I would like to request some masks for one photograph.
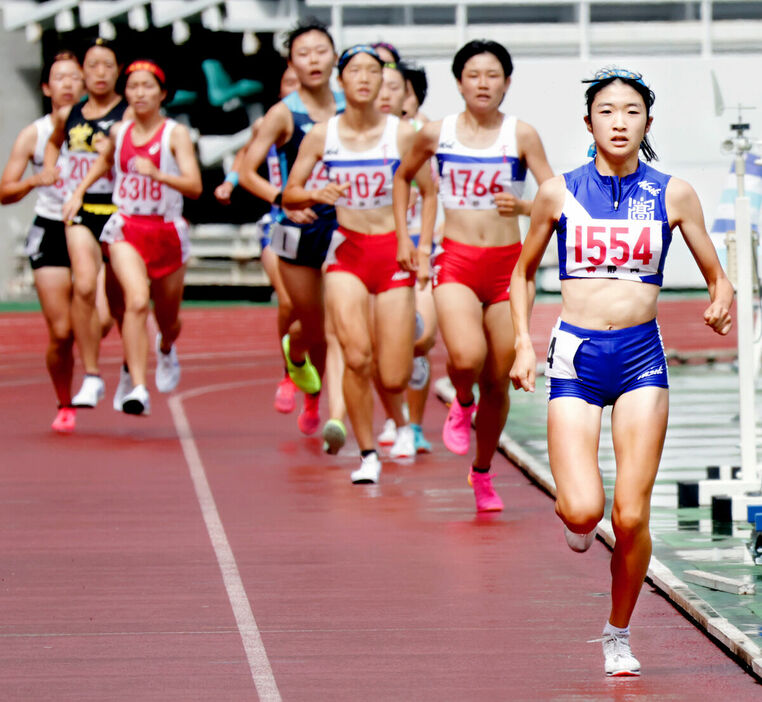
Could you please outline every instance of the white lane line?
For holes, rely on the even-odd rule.
[[[257,693],[261,702],[280,702],[281,698],[266,651],[241,579],[235,558],[229,543],[206,476],[205,470],[183,407],[183,396],[197,395],[203,392],[237,387],[248,384],[239,382],[200,388],[169,398],[169,406],[195,489],[207,530],[219,564],[225,586],[242,640]]]

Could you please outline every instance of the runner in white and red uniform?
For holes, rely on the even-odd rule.
[[[406,216],[410,185],[421,165],[435,155],[439,164],[439,190],[445,212],[444,237],[435,260],[432,277],[437,316],[448,355],[448,372],[456,392],[443,431],[443,440],[448,449],[463,456],[469,452],[471,419],[476,408],[473,386],[479,383],[479,409],[476,420],[476,454],[469,473],[478,511],[500,511],[504,505],[491,484],[490,465],[509,410],[508,388],[514,343],[509,301],[510,274],[521,247],[518,214],[529,214],[533,202],[522,199],[524,180],[529,169],[539,184],[553,175],[538,134],[533,127],[499,111],[510,83],[513,63],[507,50],[495,41],[475,40],[464,45],[454,57],[452,70],[466,105],[463,112],[423,125],[407,158],[403,160],[395,178],[395,214],[400,242],[400,259],[408,270],[417,270],[420,282],[429,280],[432,231],[423,227],[417,251],[407,233]]]
[[[107,244],[112,268],[123,290],[125,307],[122,335],[131,388],[122,396],[121,409],[128,414],[146,415],[150,413],[150,400],[146,385],[148,342],[146,323],[150,299],[154,304],[154,312],[160,332],[156,340],[157,359],[156,384],[160,392],[171,392],[179,382],[180,370],[174,343],[180,332],[179,308],[181,303],[186,262],[189,255],[188,224],[182,217],[183,197],[199,197],[202,187],[200,173],[187,128],[163,116],[159,110],[167,95],[164,71],[154,61],[140,60],[128,65],[125,95],[136,117],[112,128],[108,146],[64,207],[64,216],[74,210],[90,183],[116,164],[114,201],[118,209],[104,226],[101,241]]]
[[[71,405],[71,388],[73,368],[73,337],[70,318],[72,283],[71,267],[61,210],[66,193],[62,176],[50,182],[42,172],[45,147],[53,130],[52,114],[47,114],[26,127],[18,135],[0,181],[0,204],[16,203],[35,189],[37,196],[34,220],[27,237],[25,250],[32,268],[38,297],[48,327],[49,341],[46,356],[46,363],[55,391],[59,408],[51,428],[59,432],[71,432],[75,429],[76,411]],[[44,95],[50,98],[52,113],[78,102],[84,90],[82,71],[76,56],[71,51],[60,51],[43,69],[41,84]],[[32,165],[33,175],[23,178],[28,164]],[[65,161],[65,152],[60,159]]]
[[[380,113],[373,104],[381,86],[383,61],[371,46],[360,44],[344,51],[338,61],[339,80],[345,91],[346,112],[314,127],[304,138],[282,197],[285,207],[306,208],[319,204],[335,205],[339,226],[327,260],[326,305],[344,353],[345,365],[343,388],[347,409],[362,456],[361,466],[351,476],[353,483],[377,483],[382,467],[374,444],[372,378],[375,363],[382,386],[390,393],[401,393],[407,385],[412,368],[414,324],[414,276],[399,267],[391,197],[392,178],[401,156],[407,151],[416,132],[396,117]],[[433,219],[437,206],[428,165],[418,178],[424,203],[424,219]],[[321,160],[327,166],[330,184],[316,190],[308,190],[307,183],[314,166]],[[394,421],[412,435],[400,412]]]

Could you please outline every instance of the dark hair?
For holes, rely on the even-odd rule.
[[[474,56],[484,53],[490,53],[496,57],[502,66],[504,74],[506,78],[512,74],[513,66],[510,54],[505,47],[494,41],[482,39],[477,39],[469,42],[459,49],[453,60],[452,67],[452,72],[456,79],[460,82],[464,67],[467,61]]]
[[[639,79],[612,76],[592,83],[585,92],[588,118],[591,118],[591,112],[594,99],[598,92],[612,83],[617,80],[633,88],[643,99],[646,109],[646,118],[650,117],[650,110],[655,100],[655,93]],[[646,134],[645,133],[641,142],[640,149],[646,161],[659,160]]]
[[[323,33],[329,40],[335,52],[335,44],[333,38],[328,30],[327,26],[315,18],[307,18],[299,23],[287,33],[284,44],[288,51],[288,57],[291,58],[292,48],[294,43],[297,38],[311,31],[317,31]]]
[[[98,47],[110,50],[114,54],[117,65],[121,66],[122,62],[119,50],[118,52],[115,42],[99,37],[93,39],[86,45],[82,55],[82,59],[81,63],[84,64],[84,59],[90,49]]]
[[[422,67],[406,63],[400,65],[405,80],[409,82],[419,104],[422,105],[427,95],[428,84],[425,70]]]
[[[50,73],[54,64],[60,61],[64,61],[68,60],[73,61],[79,66],[80,64],[79,59],[73,51],[66,49],[62,49],[55,54],[44,63],[41,73],[40,80],[40,85],[47,84],[50,79]]]
[[[386,42],[377,42],[369,44],[375,49],[383,48],[387,50],[392,55],[394,63],[397,64],[400,62],[400,56],[399,52],[394,45]]]

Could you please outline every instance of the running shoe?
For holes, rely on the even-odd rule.
[[[119,381],[113,399],[113,407],[115,411],[121,412],[123,403],[125,397],[133,388],[131,376],[123,363],[120,368],[120,372]]]
[[[161,343],[162,339],[161,334],[157,334],[156,339],[156,344],[157,364],[155,372],[155,383],[158,390],[163,393],[169,393],[177,387],[181,376],[181,369],[176,351],[174,343],[169,352],[165,354],[161,350]]]
[[[390,456],[393,458],[412,458],[416,456],[415,439],[413,429],[408,425],[397,428],[396,435],[396,439],[390,450]]]
[[[127,414],[141,416],[148,416],[150,413],[150,397],[145,385],[136,385],[124,398],[122,406],[122,411]]]
[[[468,482],[472,486],[476,502],[477,512],[481,512],[502,511],[504,506],[502,501],[495,491],[492,485],[492,477],[489,472],[485,473],[476,472],[471,469],[469,473]]]
[[[298,426],[301,432],[306,435],[311,435],[316,432],[320,424],[319,407],[320,394],[305,394],[303,408],[297,419]]]
[[[94,408],[103,397],[105,393],[105,384],[99,375],[91,375],[89,374],[84,377],[83,383],[78,393],[72,399],[72,407]]]
[[[343,423],[337,419],[329,419],[323,427],[322,436],[324,440],[323,451],[330,455],[334,455],[338,453],[340,449],[344,446],[346,439],[346,429]]]
[[[287,333],[282,339],[282,347],[289,375],[297,387],[307,394],[314,394],[319,392],[321,388],[321,381],[317,370],[310,360],[308,354],[305,354],[305,358],[303,364],[299,366],[294,365],[290,358],[290,337]]]
[[[351,473],[351,480],[353,484],[373,484],[377,483],[380,475],[382,466],[379,457],[375,451],[363,458],[360,468]]]
[[[76,410],[71,407],[60,407],[51,426],[53,430],[59,433],[70,433],[74,431],[76,422]]]
[[[413,359],[413,370],[408,384],[411,389],[416,390],[422,390],[426,385],[430,376],[430,365],[428,359],[424,356],[418,356]]]
[[[590,548],[596,537],[596,528],[587,533],[577,533],[570,531],[566,525],[564,526],[564,533],[567,543],[571,550],[581,553],[586,551]]]
[[[424,436],[421,425],[415,424],[409,424],[414,434],[414,441],[416,453],[430,453],[432,450],[432,445]]]
[[[396,425],[393,419],[387,418],[384,423],[382,431],[377,438],[379,445],[384,446],[391,446],[396,442],[397,430]]]
[[[600,638],[590,640],[589,643],[602,642],[605,665],[605,676],[639,676],[641,667],[639,662],[632,653],[629,641],[629,633],[624,634],[611,632],[605,634]]]
[[[293,412],[296,406],[296,394],[297,388],[287,373],[286,373],[277,386],[275,395],[274,406],[277,412],[287,414]]]
[[[443,429],[443,440],[446,447],[452,452],[459,455],[464,455],[468,453],[470,445],[471,419],[476,409],[476,402],[465,408],[461,406],[456,397],[452,402]]]

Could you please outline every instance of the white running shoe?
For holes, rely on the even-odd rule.
[[[122,364],[120,367],[120,371],[119,382],[113,398],[113,407],[115,411],[121,412],[123,403],[125,397],[133,388],[132,381],[129,373]]]
[[[134,415],[147,416],[150,414],[150,397],[145,385],[137,385],[124,398],[122,406],[122,411],[128,414]]]
[[[79,391],[72,399],[72,407],[94,408],[104,396],[105,392],[105,385],[100,376],[94,375],[86,375]]]
[[[412,390],[420,390],[424,388],[430,376],[430,365],[428,359],[424,356],[418,356],[413,359],[413,370],[408,385]]]
[[[382,466],[379,457],[375,451],[364,458],[363,458],[360,468],[351,473],[351,480],[353,484],[373,484],[377,483],[380,475]]]
[[[590,532],[582,534],[573,532],[564,524],[564,534],[568,545],[573,551],[581,553],[587,551],[591,546],[595,540],[597,528],[595,528]]]
[[[157,389],[163,393],[168,393],[175,389],[179,382],[181,374],[181,370],[174,343],[169,353],[165,354],[161,352],[161,334],[157,334],[156,339],[156,344],[157,364],[155,374],[155,381]]]
[[[416,456],[415,437],[413,430],[408,424],[397,429],[396,434],[396,439],[390,450],[390,456],[393,458],[412,458]]]
[[[597,639],[593,639],[588,643],[602,642],[605,664],[605,676],[639,676],[641,667],[639,662],[632,653],[629,641],[629,634],[622,634],[608,633]]]
[[[397,430],[396,425],[393,419],[387,418],[383,426],[382,432],[378,435],[377,439],[380,446],[391,446],[395,443],[397,435]]]

